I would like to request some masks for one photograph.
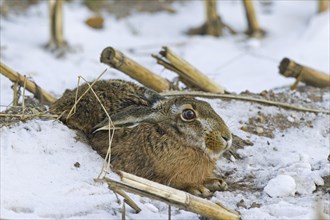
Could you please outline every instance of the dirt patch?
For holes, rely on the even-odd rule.
[[[249,206],[247,205],[243,199],[241,200],[235,205],[239,208],[243,208],[247,209],[256,208],[260,208],[262,205],[260,203],[254,202]]]
[[[310,86],[302,85],[298,86],[296,90],[291,90],[290,88],[286,87],[277,88],[259,93],[252,93],[248,91],[242,92],[240,95],[252,97],[262,99],[290,104],[293,104],[299,106],[310,108],[330,108],[329,102],[327,107],[323,105],[328,101],[330,101],[328,96],[326,99],[324,98],[327,93],[328,95],[330,91],[330,87],[322,88],[318,88]]]
[[[302,118],[298,118],[297,119],[295,115],[288,115],[278,114],[274,115],[268,114],[267,115],[261,112],[258,112],[257,116],[250,117],[247,122],[240,122],[244,125],[242,127],[241,125],[241,130],[260,136],[262,136],[270,138],[274,138],[274,134],[275,130],[284,131],[290,128],[308,127],[313,128],[312,122],[304,119],[302,116]]]
[[[284,103],[285,103],[308,108],[314,108],[321,109],[330,108],[330,104],[330,100],[325,100],[326,95],[330,93],[330,88],[316,88],[309,86],[301,86],[297,88],[297,90],[293,91],[286,87],[262,92],[258,94],[252,93],[248,91],[241,93],[240,95]],[[280,113],[272,115],[263,113],[261,109],[256,115],[251,117],[246,121],[240,121],[241,126],[241,130],[256,135],[270,138],[274,138],[274,133],[276,130],[280,131],[284,131],[290,128],[294,128],[307,127],[313,128],[312,121],[307,120],[303,117],[298,117],[297,114],[286,114]],[[328,107],[326,103],[329,103]]]
[[[317,191],[321,191],[325,193],[330,193],[330,175],[322,177],[324,181],[324,185],[320,186],[317,186]]]
[[[237,181],[231,180],[230,177],[226,178],[225,179],[228,185],[229,186],[227,191],[234,192],[232,191],[258,192],[262,192],[263,190],[263,188],[257,187],[255,183],[256,178],[254,175],[250,174],[245,176],[244,175],[244,179]],[[226,172],[225,176],[227,174]]]

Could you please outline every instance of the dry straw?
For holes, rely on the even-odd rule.
[[[77,82],[77,86],[75,98],[75,102],[71,109],[70,110],[68,115],[66,119],[69,119],[76,111],[76,107],[77,105],[86,94],[90,91],[91,91],[101,106],[108,119],[109,123],[107,127],[114,128],[111,118],[103,104],[93,88],[93,86],[104,74],[107,70],[106,68],[92,83],[89,83],[84,77],[80,76],[78,76]],[[110,173],[111,169],[111,163],[110,165],[111,157],[111,146],[114,134],[114,129],[112,129],[108,134],[109,144],[106,156],[105,157],[101,170],[97,178],[97,179],[101,179],[103,174],[103,177]],[[78,98],[80,82],[82,80],[88,85],[88,89],[80,96]]]
[[[303,107],[292,105],[286,103],[268,100],[261,99],[250,97],[240,95],[226,94],[211,93],[196,91],[170,91],[166,92],[162,92],[161,95],[166,96],[178,96],[187,95],[199,97],[210,98],[214,98],[231,99],[243,101],[259,103],[261,104],[273,106],[280,107],[287,109],[291,109],[291,110],[307,112],[318,113],[330,114],[329,110],[320,109],[316,109]]]

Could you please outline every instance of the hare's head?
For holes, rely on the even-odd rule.
[[[223,120],[213,109],[207,102],[202,101],[189,97],[177,97],[158,103],[160,111],[163,111],[163,114],[167,115],[166,122],[177,130],[177,134],[186,140],[190,145],[201,149],[212,158],[216,158],[218,157],[231,146],[232,140],[231,132]]]
[[[231,132],[223,120],[213,109],[207,102],[198,100],[191,97],[182,96],[168,99],[160,99],[154,103],[151,107],[141,106],[130,106],[119,113],[111,116],[112,122],[111,124],[107,119],[95,126],[93,132],[96,132],[100,130],[106,130],[127,127],[133,127],[138,125],[141,123],[149,123],[161,125],[163,130],[174,130],[179,139],[190,146],[203,151],[213,159],[217,158],[231,146],[232,140]]]

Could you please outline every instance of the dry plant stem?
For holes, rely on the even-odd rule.
[[[213,36],[218,37],[223,35],[223,30],[226,29],[232,34],[236,34],[236,31],[232,29],[229,25],[225,24],[220,17],[217,12],[217,8],[216,4],[221,1],[215,0],[203,0],[205,1],[206,15],[206,22],[200,26],[198,27],[189,29],[187,32],[188,35],[209,35]]]
[[[169,63],[179,71],[176,71],[177,74],[190,84],[202,90],[202,91],[218,93],[224,93],[225,89],[220,86],[216,84],[212,81],[205,75],[185,60],[177,55],[172,50],[167,47],[162,47],[163,50],[158,53],[165,59],[170,61],[166,63]],[[157,57],[159,58],[157,60],[162,58]],[[164,61],[161,63],[165,62],[167,61]],[[160,63],[159,60],[158,63]]]
[[[291,91],[292,90],[295,90],[296,89],[304,74],[299,74],[299,75],[296,79],[296,80],[293,85],[290,86]]]
[[[107,70],[105,69],[93,82],[90,86],[88,83],[89,87],[79,98],[77,97],[79,85],[80,83],[80,78],[83,78],[80,76],[79,75],[78,80],[77,85],[78,83],[75,99],[76,97],[75,103],[71,109],[70,110],[68,114],[67,119],[68,119],[74,114],[76,107],[76,106],[80,101],[88,92],[88,91],[92,89],[92,87],[101,77]],[[87,82],[86,79],[85,81]]]
[[[128,204],[131,208],[135,210],[136,213],[138,213],[142,210],[123,190],[119,188],[111,188],[110,186],[108,187],[116,193],[120,195],[124,198],[124,202]]]
[[[23,90],[22,105],[22,120],[24,120],[25,116],[24,118],[25,112],[25,95],[26,85],[26,81],[27,79],[25,75],[24,74],[24,79]]]
[[[206,34],[209,35],[219,37],[217,36],[222,36],[223,34],[221,21],[217,13],[217,1],[215,0],[205,0],[206,8]]]
[[[321,13],[326,11],[329,10],[330,2],[329,0],[319,0],[318,7],[318,13]]]
[[[178,96],[187,95],[199,97],[210,98],[214,98],[233,99],[243,101],[254,102],[262,104],[280,107],[293,110],[306,112],[321,113],[330,114],[330,111],[327,110],[317,109],[308,108],[296,106],[285,103],[273,101],[254,98],[236,95],[224,94],[219,94],[202,92],[194,91],[191,92],[187,91],[168,91],[170,92],[165,92],[161,93],[161,95],[166,96]]]
[[[75,98],[75,104],[73,108],[73,113],[71,114],[75,114],[76,112],[76,106],[78,98],[78,93],[80,84],[80,80],[81,78],[82,77],[78,76],[76,91]],[[70,114],[69,114],[70,116],[72,115]],[[89,88],[90,90],[90,87]]]
[[[18,89],[18,82],[14,82],[13,91],[14,91],[13,98],[13,106],[18,106],[19,95],[17,94],[19,94]]]
[[[102,51],[100,59],[101,62],[110,66],[128,75],[142,84],[158,92],[169,90],[171,87],[169,81],[159,76],[126,56],[121,52],[111,47],[107,47]]]
[[[170,63],[164,60],[160,57],[158,55],[152,54],[151,56],[156,59],[157,64],[161,65],[165,68],[172,71],[173,72],[177,73],[181,71],[178,69]],[[179,73],[182,74],[184,73]]]
[[[91,84],[85,79],[81,76],[79,77],[82,78],[89,87],[90,91],[91,90],[95,97],[97,99],[103,110],[106,114],[109,120],[111,127],[115,127],[111,125],[113,125],[113,124],[109,114],[108,113],[106,109],[97,95],[92,87],[93,85],[99,78],[96,80]],[[104,74],[102,72],[102,74],[100,76]]]
[[[111,159],[111,147],[114,134],[114,130],[112,130],[112,134],[110,130],[109,130],[108,134],[108,138],[109,144],[108,148],[103,164],[100,172],[98,176],[98,179],[100,179],[102,175],[103,173],[105,178],[106,174],[108,174],[111,169],[111,163],[110,165]],[[108,126],[110,126],[111,125],[110,120],[111,120],[110,118]]]
[[[63,28],[63,0],[49,0],[49,6],[50,26],[50,41],[49,45],[54,47],[57,48],[61,48],[66,46],[66,43],[64,39]]]
[[[34,114],[27,114],[25,115],[25,119],[41,118],[48,119],[55,119],[53,120],[57,119],[58,116],[56,115],[51,115],[47,112],[40,112],[42,113]],[[0,113],[0,117],[13,117],[22,118],[22,114],[14,114]]]
[[[203,216],[214,219],[239,220],[240,216],[234,211],[225,208],[207,200],[194,196],[186,192],[169,187],[146,179],[128,173],[121,171],[117,171],[121,177],[122,182],[120,182],[106,178],[104,179],[110,186],[120,188],[124,190],[129,192],[161,201],[173,206],[197,213]]]
[[[160,57],[156,55],[152,54],[152,57],[156,59],[157,63],[157,64],[161,65],[165,68],[172,71],[173,72],[177,73],[179,76],[178,80],[185,84],[188,88],[194,88],[198,90],[200,88],[197,88],[192,84],[184,78],[183,79],[180,75],[184,74],[172,64],[164,60]],[[178,85],[174,84],[173,86],[174,90],[178,90]]]
[[[135,210],[136,213],[139,213],[142,209],[127,195],[125,191],[122,190],[122,189],[115,186],[109,184],[109,189],[113,191],[117,197],[118,201],[119,199],[117,195],[117,194],[121,195],[124,199],[124,203],[127,203],[131,208]],[[97,178],[97,179],[94,180],[97,182],[104,182],[104,180],[102,179]]]
[[[41,88],[35,83],[27,79],[26,80],[26,89],[30,92],[34,94],[35,98],[39,100],[41,103],[50,104],[56,101],[56,98],[51,95]],[[9,79],[13,82],[17,82],[20,86],[24,86],[24,83],[25,77],[18,73],[13,70],[4,64],[2,63],[0,63],[0,72]]]
[[[70,110],[67,119],[71,117],[74,113],[76,108],[76,106],[82,98],[86,95],[88,91],[91,91],[101,106],[107,117],[109,122],[108,126],[110,127],[114,127],[110,116],[99,98],[92,87],[103,75],[106,71],[105,69],[93,82],[91,85],[84,77],[80,76],[78,78],[77,84],[78,83],[76,94],[75,97],[75,102],[71,109]],[[114,132],[114,130],[112,130],[112,134],[109,130],[108,140],[109,142],[108,150],[104,161],[101,169],[100,173],[97,178],[99,179],[102,175],[102,174],[106,175],[111,169],[110,165],[111,157],[111,146],[113,138]],[[80,83],[80,79],[83,79],[88,86],[88,88],[78,99],[78,90]]]
[[[327,74],[320,71],[315,70],[309,67],[299,64],[292,60],[288,58],[284,58],[280,63],[279,67],[279,71],[283,76],[288,77],[292,77],[297,78],[298,82],[300,81],[305,83],[305,84],[321,88],[328,87],[330,86],[330,76]]]
[[[110,130],[109,129],[108,136],[108,140],[109,144],[108,148],[107,153],[104,160],[101,171],[98,177],[99,178],[100,178],[102,174],[106,175],[111,169],[110,165],[111,157],[111,146],[114,134],[114,130],[112,130],[112,134]],[[107,117],[109,122],[108,126],[110,127],[114,127],[110,116],[99,98],[92,87],[92,86],[105,72],[104,70],[103,74],[102,72],[99,77],[94,81],[92,85],[90,85],[84,78],[80,76],[87,84],[97,100],[101,106]],[[79,83],[79,80],[78,81]],[[77,98],[77,95],[76,96]]]
[[[192,195],[186,192],[148,180],[123,171],[116,172],[120,175],[122,181],[126,184],[146,192],[154,196],[159,197],[158,200],[164,201],[170,201],[169,205],[175,204],[177,207],[185,209],[189,211],[196,211],[204,216],[217,219],[238,219],[235,217],[239,217],[235,211],[227,209],[221,204],[220,206],[213,203],[207,200]],[[222,216],[216,215],[220,213],[224,215]],[[212,211],[219,211],[219,213],[215,213]],[[197,208],[192,210],[189,208]],[[214,207],[217,210],[213,210]],[[194,205],[199,206],[198,208]],[[182,205],[184,207],[179,207]],[[204,205],[205,211],[203,208]],[[192,205],[192,207],[188,206]]]
[[[242,0],[243,2],[247,20],[248,22],[248,27],[247,34],[250,36],[257,37],[261,37],[264,35],[264,31],[261,29],[257,20],[257,19],[253,4],[253,1],[249,0]]]
[[[122,209],[122,220],[126,220],[126,211],[125,202],[123,202]]]

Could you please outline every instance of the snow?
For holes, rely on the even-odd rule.
[[[99,63],[99,55],[104,47],[113,46],[155,72],[167,78],[175,78],[174,74],[157,65],[150,55],[159,51],[162,46],[168,46],[218,83],[233,92],[249,91],[256,92],[292,84],[294,80],[282,77],[278,72],[278,64],[282,58],[288,57],[326,73],[330,73],[329,12],[316,15],[317,1],[273,1],[273,5],[266,10],[258,1],[255,5],[260,25],[268,33],[264,39],[249,39],[242,34],[234,36],[228,34],[220,38],[205,36],[188,37],[184,33],[188,28],[200,25],[204,19],[203,1],[188,1],[184,3],[175,3],[176,15],[165,12],[151,13],[137,13],[120,20],[104,12],[105,29],[94,30],[86,26],[83,21],[93,14],[76,2],[64,5],[65,37],[73,51],[62,58],[57,58],[42,47],[48,42],[48,22],[47,5],[44,1],[21,14],[12,14],[0,20],[1,42],[1,62],[30,77],[42,87],[59,98],[66,88],[74,88],[77,84],[77,76],[81,75],[88,80],[93,80],[108,67]],[[235,190],[215,193],[211,201],[222,203],[226,206],[239,211],[244,219],[315,219],[319,209],[328,219],[330,215],[330,197],[323,192],[315,191],[316,187],[324,184],[322,177],[330,175],[330,165],[326,158],[330,152],[329,115],[304,113],[236,101],[207,100],[227,123],[234,134],[253,142],[255,146],[247,147],[238,151],[243,160],[221,158],[217,164],[217,171],[231,173],[227,182],[245,182],[260,190],[255,192]],[[76,133],[59,122],[46,120],[34,120],[1,128],[1,201],[0,218],[13,219],[116,219],[121,218],[122,204],[106,185],[93,182],[100,171],[103,159],[85,143],[76,137]],[[284,114],[289,122],[294,122],[302,117],[314,127],[291,128],[284,131],[276,130],[273,139],[250,134],[240,130],[240,121],[246,121],[260,111],[266,114]],[[168,206],[161,202],[129,194],[142,209],[138,215],[126,205],[127,219],[168,219]],[[246,31],[246,23],[241,1],[221,1],[218,5],[222,20],[240,32]],[[0,103],[2,111],[12,102],[12,82],[0,75]],[[171,207],[172,219],[199,219],[198,215]],[[103,78],[118,78],[130,80],[126,75],[109,68]],[[329,109],[330,94],[325,94],[322,105]],[[242,199],[247,208],[236,206]],[[261,207],[251,207],[255,201]]]
[[[12,212],[16,213],[27,214],[27,217],[46,217],[50,218],[61,217],[65,218],[78,215],[80,209],[84,207],[86,213],[90,213],[90,209],[100,209],[96,207],[101,207],[114,202],[115,199],[105,195],[109,192],[106,188],[94,183],[92,177],[99,171],[98,167],[102,166],[102,159],[92,150],[85,144],[78,142],[74,139],[75,135],[73,131],[62,125],[57,122],[49,121],[40,121],[36,120],[10,128],[4,128],[1,130],[2,136],[1,140],[2,144],[1,153],[8,156],[1,158],[1,193],[2,215],[7,216]],[[74,162],[80,161],[80,168],[74,167]],[[64,200],[69,210],[61,204]],[[83,148],[81,152],[76,151],[77,147]],[[85,175],[81,176],[82,171]],[[10,200],[5,199],[12,197]],[[89,163],[85,163],[86,159]]]
[[[270,180],[264,189],[264,190],[269,196],[274,197],[283,197],[292,195],[293,197],[296,192],[296,183],[294,179],[291,176],[287,175],[279,175],[274,178]]]

